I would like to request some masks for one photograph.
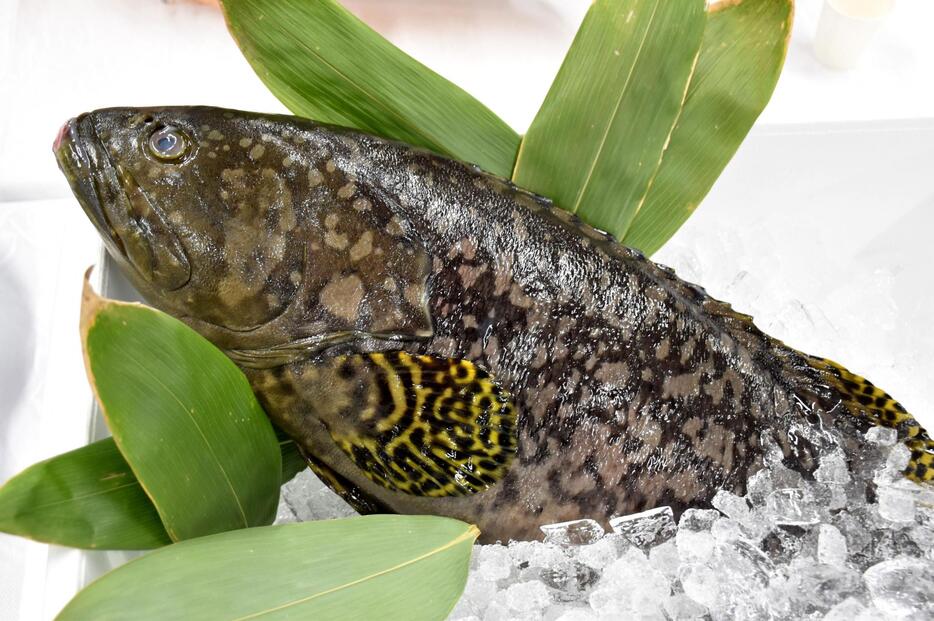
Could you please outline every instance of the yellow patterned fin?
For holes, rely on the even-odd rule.
[[[340,362],[347,369],[363,370],[370,381],[371,397],[355,419],[344,424],[328,426],[332,438],[369,479],[389,489],[415,495],[434,497],[465,495],[480,492],[493,485],[504,476],[516,452],[516,416],[510,395],[495,383],[489,374],[469,361],[408,354],[403,351],[344,357]]]
[[[910,479],[917,481],[934,481],[934,443],[926,431],[910,413],[887,393],[868,380],[849,371],[833,361],[809,355],[810,365],[820,372],[823,380],[841,395],[845,409],[851,414],[864,419],[875,425],[893,428],[899,432],[899,436],[911,451],[911,458],[904,474]]]

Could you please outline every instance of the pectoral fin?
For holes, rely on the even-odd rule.
[[[388,489],[415,495],[435,497],[464,495],[484,491],[504,476],[516,451],[516,429],[515,410],[508,393],[496,384],[490,375],[469,361],[412,355],[402,351],[338,357],[333,360],[335,381],[355,386],[359,405],[351,416],[345,408],[340,417],[325,417],[324,421],[334,442],[360,469],[366,477]]]

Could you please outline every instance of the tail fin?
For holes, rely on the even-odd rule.
[[[849,371],[833,361],[813,356],[807,356],[808,362],[820,375],[822,380],[842,396],[842,405],[848,413],[873,425],[893,428],[898,431],[899,437],[911,451],[911,458],[904,473],[908,478],[918,482],[934,481],[934,442],[926,431],[910,413],[887,393],[868,380]]]

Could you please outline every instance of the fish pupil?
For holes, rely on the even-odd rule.
[[[156,145],[159,151],[167,152],[171,150],[176,145],[177,141],[177,137],[172,134],[167,134],[158,138]]]

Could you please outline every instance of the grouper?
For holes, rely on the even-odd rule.
[[[244,371],[268,416],[297,442],[315,474],[362,513],[423,513],[454,517],[479,525],[485,541],[538,538],[540,525],[590,517],[604,524],[612,517],[666,505],[679,512],[707,505],[720,488],[742,495],[748,477],[764,466],[766,450],[780,451],[782,463],[809,478],[829,451],[858,456],[869,426],[893,426],[912,453],[905,475],[920,482],[934,479],[934,443],[914,418],[882,389],[833,362],[797,351],[757,330],[751,319],[545,199],[470,165],[407,145],[299,118],[202,107],[107,108],[66,122],[53,145],[59,165],[117,265],[150,304],[182,320],[221,349]]]

